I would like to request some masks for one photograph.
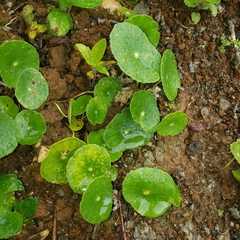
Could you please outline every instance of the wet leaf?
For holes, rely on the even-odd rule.
[[[140,214],[144,216],[151,217],[157,217],[162,215],[170,208],[171,204],[180,207],[180,193],[178,188],[169,174],[159,169],[144,168],[140,168],[129,173],[124,179],[122,189],[125,200],[131,204],[136,211]]]
[[[97,96],[93,98],[89,101],[89,102],[86,109],[86,114],[89,121],[92,125],[102,124],[105,121],[108,110],[108,103],[106,100],[106,98]]]
[[[76,150],[85,145],[85,142],[82,141],[77,138],[71,137],[72,138],[67,138],[53,144],[50,149],[45,159],[42,161],[40,169],[41,176],[51,183],[67,183],[66,172],[66,168],[68,161],[74,154]]]
[[[20,75],[16,84],[16,93],[15,93],[18,100],[25,108],[32,109],[36,109],[40,107],[47,98],[49,93],[48,85],[47,81],[43,78],[42,74],[37,70],[32,68],[26,68]]]
[[[147,144],[154,134],[145,132],[143,128],[133,120],[129,108],[126,108],[120,113],[116,115],[108,125],[105,132],[104,136],[104,140],[109,148],[112,149],[113,152],[117,152],[122,151],[129,149],[135,149],[139,147]]]
[[[143,31],[139,27],[129,23],[123,22],[115,25],[110,35],[110,43],[112,52],[115,58],[118,62],[118,64],[122,71],[131,77],[138,82],[149,83],[157,82],[160,78],[160,70],[159,68],[161,56],[154,46],[150,43],[147,37]]]
[[[88,186],[85,192],[84,192],[80,206],[80,211],[83,216],[85,220],[93,224],[95,224],[103,221],[109,218],[110,214],[112,210],[112,190],[113,190],[111,182],[108,178],[104,176],[100,176],[100,177],[94,179]]]
[[[158,26],[157,22],[154,21],[153,18],[147,15],[142,14],[140,15],[136,15],[131,17],[124,21],[133,24],[137,26],[145,33],[148,38],[148,39],[152,44],[155,47],[157,47],[160,38],[160,34],[158,30],[159,26]]]
[[[72,114],[73,116],[77,116],[82,114],[86,112],[86,108],[89,102],[92,98],[92,96],[88,95],[84,95],[82,96],[81,96],[74,101],[73,100],[72,107]]]
[[[83,194],[86,189],[91,182],[96,178],[100,176],[106,176],[111,167],[111,159],[106,149],[102,147],[95,144],[88,144],[78,149],[74,154],[69,160],[67,164],[67,176],[68,182],[71,187],[75,193]]]
[[[94,89],[94,96],[98,96],[101,97],[106,98],[110,105],[112,100],[114,100],[114,99],[117,94],[122,88],[122,86],[120,82],[117,78],[111,77],[104,77],[97,83]]]
[[[42,115],[35,111],[31,110],[24,110],[17,114],[15,121],[16,121],[16,125],[19,130],[19,142],[23,145],[31,145],[37,143],[42,137],[46,130],[46,124]]]
[[[122,155],[122,151],[118,152],[112,152],[112,150],[108,148],[105,142],[103,137],[105,132],[105,130],[103,129],[102,129],[95,131],[91,131],[88,136],[87,140],[88,144],[96,144],[105,148],[108,152],[111,158],[111,162],[113,162],[119,159]]]
[[[185,113],[178,111],[177,112],[168,114],[163,120],[159,123],[157,131],[160,135],[165,136],[169,136],[167,135],[173,136],[179,134],[187,125],[188,119]]]
[[[18,79],[20,74],[27,68],[32,68],[38,70],[39,68],[39,56],[36,50],[33,46],[28,43],[24,41],[14,40],[12,40],[5,43],[0,46],[0,77],[1,75],[3,81],[7,86],[15,88]]]
[[[160,115],[155,97],[149,92],[144,90],[140,90],[142,91],[135,92],[130,104],[130,109],[132,117],[136,123],[137,123],[147,132],[154,132],[157,130],[157,126],[160,120]]]

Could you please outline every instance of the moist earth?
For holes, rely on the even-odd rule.
[[[229,20],[234,23],[236,38],[240,36],[240,5],[238,0],[223,0],[218,7],[218,16],[212,17],[210,11],[201,11],[201,21],[196,25],[189,24],[189,17],[193,10],[185,6],[184,1],[150,0],[141,2],[138,8],[151,16],[158,22],[161,38],[157,49],[161,54],[166,49],[171,49],[175,54],[181,79],[181,86],[173,107],[167,100],[159,86],[158,103],[162,118],[170,112],[178,110],[185,112],[189,118],[188,127],[179,135],[172,137],[162,137],[157,134],[146,146],[134,151],[126,151],[120,159],[114,163],[119,171],[119,176],[113,183],[117,205],[109,219],[95,226],[85,221],[79,212],[80,195],[75,194],[68,185],[57,185],[46,182],[40,175],[40,159],[44,148],[48,148],[54,143],[73,134],[66,125],[67,121],[53,104],[54,100],[66,113],[68,105],[68,100],[82,92],[93,90],[95,83],[104,76],[98,73],[93,81],[86,75],[90,68],[74,45],[78,42],[91,47],[101,39],[106,38],[109,44],[109,35],[115,23],[120,20],[118,15],[102,8],[89,10],[73,7],[70,12],[74,23],[73,29],[64,37],[50,37],[46,34],[37,37],[33,44],[38,51],[41,61],[41,71],[50,86],[50,97],[38,111],[43,115],[47,124],[47,131],[40,143],[33,146],[19,146],[12,154],[0,160],[0,175],[15,173],[25,186],[25,191],[16,193],[16,198],[23,199],[30,196],[38,198],[39,204],[37,211],[33,218],[35,225],[25,226],[20,234],[9,239],[56,239],[60,240],[75,239],[79,240],[96,239],[124,239],[120,218],[121,213],[125,224],[125,239],[150,240],[176,240],[187,239],[208,240],[215,239],[219,240],[240,239],[240,204],[239,200],[240,184],[232,175],[232,169],[240,169],[236,161],[223,171],[215,172],[229,162],[232,158],[229,145],[240,137],[240,68],[236,62],[236,50],[233,45],[227,48],[224,54],[219,51],[221,35],[230,38]],[[152,219],[140,216],[121,196],[121,184],[127,173],[140,167],[150,167],[159,168],[169,173],[177,184],[181,193],[182,201],[180,208],[172,206],[163,216]],[[40,23],[45,21],[48,7],[56,3],[47,0],[37,1],[12,0],[8,1],[2,0],[0,6],[0,22],[4,23],[4,28],[0,29],[0,44],[7,40],[20,39],[28,41],[26,25],[20,15],[22,8],[27,4],[33,4],[35,11],[35,16]],[[110,74],[123,79],[123,86],[131,90],[135,88],[135,84],[114,65],[109,68]],[[109,110],[107,122],[128,103],[128,97],[120,103],[116,101]],[[89,131],[102,127],[92,126],[86,122],[84,128],[76,136],[85,141]],[[14,92],[0,84],[0,95],[14,96]],[[104,59],[109,60],[114,59],[108,46]],[[140,84],[139,88],[146,89],[152,86]],[[131,8],[135,7],[125,3],[125,7]]]

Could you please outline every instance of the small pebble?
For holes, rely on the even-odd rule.
[[[220,98],[219,103],[219,107],[222,111],[226,111],[230,106],[230,102],[223,98]]]

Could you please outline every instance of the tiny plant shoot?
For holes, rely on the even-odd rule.
[[[97,71],[108,76],[109,76],[109,73],[105,66],[115,63],[115,61],[101,61],[102,57],[103,58],[106,48],[106,39],[102,39],[97,43],[96,43],[92,49],[92,50],[88,47],[80,43],[78,44],[76,44],[77,49],[79,50],[83,57],[86,61],[92,68],[92,71],[89,71],[87,74],[89,77],[94,78],[96,74],[96,70]]]
[[[29,221],[28,218],[33,216],[35,214],[38,204],[38,200],[35,198],[27,198],[21,201],[20,201],[14,197],[15,191],[20,191],[24,190],[24,186],[23,186],[21,181],[19,180],[15,174],[7,174],[0,177],[0,239],[8,239],[12,236],[16,235],[22,230],[23,224],[30,223],[34,223],[33,221]]]
[[[192,24],[196,24],[200,21],[201,17],[200,13],[197,11],[202,10],[210,10],[212,15],[212,16],[216,17],[217,13],[216,3],[217,4],[218,4],[222,1],[220,0],[184,0],[185,5],[192,8],[196,8],[196,12],[193,12],[191,15],[191,20]]]

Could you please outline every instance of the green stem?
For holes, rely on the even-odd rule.
[[[219,169],[212,170],[211,172],[214,173],[218,173],[224,170],[232,164],[235,159],[234,156],[226,165]]]

